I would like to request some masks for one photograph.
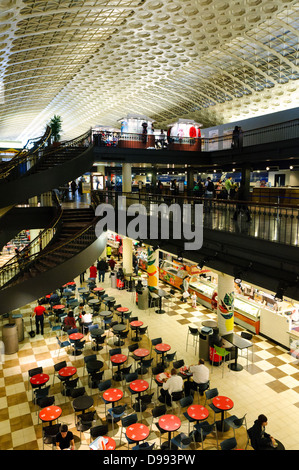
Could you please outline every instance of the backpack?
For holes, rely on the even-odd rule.
[[[210,181],[207,186],[207,191],[212,192],[214,191],[214,186],[213,182]]]

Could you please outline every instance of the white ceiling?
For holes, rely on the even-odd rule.
[[[298,42],[299,6],[296,0],[139,0],[0,0],[0,77],[4,92],[0,101],[0,139],[18,140],[40,135],[53,114],[61,115],[63,122],[63,138],[71,138],[83,133],[95,124],[119,126],[118,120],[128,113],[145,114],[156,120],[156,127],[162,127],[179,118],[192,118],[205,127],[296,107],[299,103],[298,83],[299,71]]]

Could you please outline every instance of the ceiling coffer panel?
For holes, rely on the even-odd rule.
[[[4,97],[0,104],[0,135],[6,139],[24,139],[41,134],[46,124],[55,113],[63,118],[63,138],[72,138],[96,124],[118,125],[117,120],[128,112],[143,112],[156,120],[156,127],[163,127],[177,118],[191,117],[205,126],[209,126],[298,106],[298,78],[299,72],[298,41],[299,8],[296,0],[241,0],[234,2],[223,0],[28,0],[0,0],[0,76]]]

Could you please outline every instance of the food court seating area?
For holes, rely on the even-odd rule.
[[[1,403],[2,413],[0,425],[0,449],[51,449],[53,441],[44,430],[58,423],[66,423],[74,434],[76,449],[88,450],[91,443],[100,435],[106,436],[108,449],[125,450],[147,445],[154,449],[167,448],[171,445],[173,449],[213,450],[229,448],[252,449],[248,442],[246,428],[251,426],[259,413],[267,413],[267,407],[257,407],[253,397],[256,389],[255,375],[260,375],[251,360],[253,356],[239,358],[245,368],[240,372],[229,371],[225,363],[225,374],[221,368],[205,363],[210,369],[210,387],[202,396],[197,392],[192,396],[174,397],[169,407],[159,401],[161,383],[159,374],[168,373],[174,365],[179,373],[184,371],[184,367],[198,362],[198,344],[189,339],[186,347],[189,326],[199,327],[203,319],[215,320],[215,313],[204,308],[193,309],[189,304],[179,305],[180,293],[165,314],[155,314],[155,306],[150,311],[138,309],[131,292],[111,288],[108,276],[104,284],[95,283],[104,290],[103,297],[87,282],[81,285],[78,278],[72,286],[74,296],[60,297],[60,308],[49,308],[49,317],[45,319],[45,333],[31,338],[26,333],[17,353],[6,357],[1,369],[2,391]],[[65,306],[71,297],[79,302],[84,298],[92,312],[97,306],[92,327],[82,332],[77,320],[77,331],[70,332],[52,328],[60,325],[69,309]],[[36,304],[31,304],[22,309],[26,331],[30,330],[29,316]],[[264,341],[257,336],[255,346],[258,355],[259,351],[258,343],[264,346]],[[50,417],[44,412],[48,405],[52,407]],[[268,389],[268,395],[278,395],[275,391]],[[268,411],[269,419],[271,427],[271,415]]]

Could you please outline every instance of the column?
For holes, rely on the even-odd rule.
[[[242,166],[242,172],[241,185],[244,186],[244,197],[247,202],[249,200],[250,192],[250,181],[251,165],[247,163]]]
[[[133,252],[132,241],[130,238],[124,237],[123,240],[123,269],[124,273],[132,274],[133,272]]]
[[[148,250],[147,270],[148,278],[148,287],[157,288],[158,288],[159,278],[159,251],[158,249],[154,251],[152,247],[149,247]]]
[[[52,206],[52,193],[50,190],[49,192],[43,193],[41,196],[41,206]]]
[[[218,290],[217,294],[218,300],[217,308],[218,324],[219,332],[220,336],[233,332],[234,322],[234,314],[233,310],[234,302],[234,278],[231,276],[222,273],[218,275]]]
[[[131,164],[127,163],[124,163],[122,166],[122,191],[127,193],[131,193],[132,191],[132,175]]]

